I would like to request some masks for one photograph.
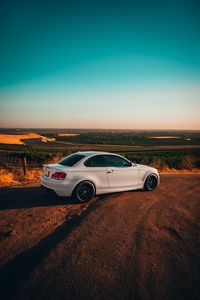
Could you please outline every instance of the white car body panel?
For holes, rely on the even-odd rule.
[[[133,165],[134,166],[122,168],[112,167],[107,167],[108,176],[109,188],[112,189],[118,189],[138,187],[138,182],[139,178],[138,173],[139,172],[137,166]]]
[[[150,174],[155,174],[158,179],[158,185],[160,181],[158,171],[154,168],[142,165],[137,164],[133,164],[129,167],[86,167],[84,164],[90,157],[98,155],[113,155],[121,157],[128,161],[127,159],[122,156],[115,154],[104,152],[77,152],[86,156],[77,163],[71,167],[60,165],[59,163],[55,164],[44,165],[43,173],[41,177],[41,184],[42,186],[54,191],[58,196],[62,196],[69,197],[72,195],[74,189],[80,182],[85,181],[89,181],[94,184],[96,195],[100,194],[131,190],[138,189],[142,189],[147,176]],[[65,172],[67,175],[64,180],[56,180],[51,178],[52,174],[56,172]]]

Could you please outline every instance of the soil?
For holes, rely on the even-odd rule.
[[[154,192],[135,191],[111,194],[94,198],[90,203],[84,204],[74,203],[70,200],[47,194],[38,187],[0,189],[0,278],[2,299],[107,299],[200,299],[200,174],[190,175],[165,174],[161,176],[161,184]]]

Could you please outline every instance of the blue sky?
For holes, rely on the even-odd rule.
[[[2,29],[0,54],[0,127],[34,127],[117,128],[150,129],[200,129],[199,115],[200,107],[200,41],[199,37],[200,27],[200,2],[187,0],[161,1],[61,1],[44,0],[16,1],[8,0],[1,4],[0,24]]]

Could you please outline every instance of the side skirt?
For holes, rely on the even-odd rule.
[[[111,188],[105,189],[97,189],[96,191],[96,195],[104,194],[109,193],[119,192],[128,191],[140,189],[143,189],[143,183],[142,185],[138,185],[134,187],[126,188],[121,188],[109,189]]]

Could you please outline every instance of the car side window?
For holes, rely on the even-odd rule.
[[[106,167],[130,167],[132,164],[128,161],[124,159],[121,157],[113,155],[106,155],[104,156]]]
[[[94,156],[85,161],[84,164],[87,167],[105,167],[105,163],[103,155],[98,155]]]

